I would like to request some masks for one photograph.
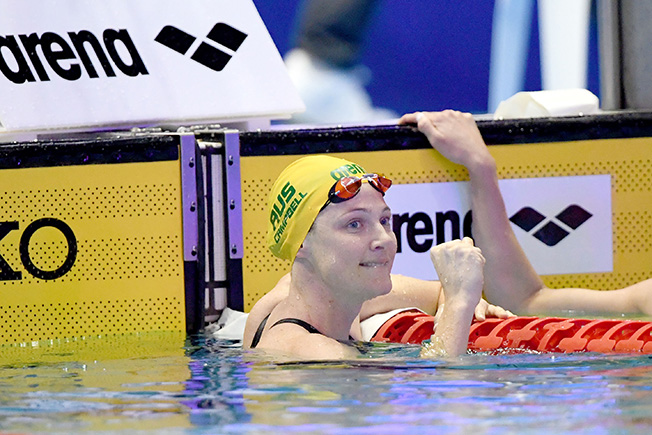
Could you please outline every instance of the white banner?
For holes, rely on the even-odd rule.
[[[206,122],[257,117],[271,119],[303,110],[303,105],[286,71],[282,60],[267,30],[251,0],[113,0],[104,2],[24,0],[0,0],[0,127],[11,131],[108,125],[143,125],[170,122]]]
[[[580,176],[501,180],[499,184],[514,233],[537,272],[542,275],[558,274],[610,272],[613,268],[611,189],[611,175]],[[386,194],[386,201],[392,210],[394,227],[397,234],[399,248],[392,272],[425,279],[435,279],[436,275],[428,254],[429,248],[439,243],[471,234],[470,202],[467,182],[394,185]]]

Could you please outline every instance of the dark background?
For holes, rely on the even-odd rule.
[[[367,87],[375,105],[390,108],[400,114],[417,110],[440,110],[450,108],[477,113],[485,113],[487,109],[492,19],[494,2],[489,0],[414,0],[406,1],[384,0],[372,21],[362,55],[362,64],[368,67],[374,76]],[[281,54],[285,54],[292,47],[297,18],[296,13],[302,0],[253,0]],[[533,91],[541,89],[537,16],[535,6],[524,90]],[[589,51],[588,88],[599,97],[599,78],[596,13],[594,4],[592,9]]]

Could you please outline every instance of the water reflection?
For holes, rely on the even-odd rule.
[[[0,432],[66,432],[129,433],[143,429],[167,433],[429,433],[437,430],[446,433],[532,432],[537,433],[639,433],[652,424],[652,358],[642,355],[561,354],[469,355],[446,361],[426,361],[418,359],[418,347],[383,345],[374,348],[366,358],[336,363],[271,363],[265,354],[243,351],[237,343],[181,337],[159,337],[147,342],[118,343],[110,350],[87,353],[61,349],[27,362],[4,363],[0,371]]]
[[[188,367],[190,360],[185,354],[185,335],[177,333],[152,333],[146,334],[88,338],[66,342],[42,344],[27,348],[2,348],[0,375],[0,431],[27,432],[116,431],[190,427],[185,406],[177,399],[185,391],[185,383],[191,376]]]

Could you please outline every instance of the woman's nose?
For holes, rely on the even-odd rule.
[[[381,224],[378,224],[375,229],[374,236],[371,246],[372,249],[387,249],[396,244],[396,239],[394,234],[392,230]]]

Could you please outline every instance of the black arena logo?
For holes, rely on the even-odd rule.
[[[39,35],[35,33],[28,35],[10,35],[0,36],[0,72],[13,83],[18,84],[41,81],[46,82],[51,80],[50,75],[53,73],[66,80],[72,81],[79,80],[85,72],[89,78],[98,78],[101,70],[106,77],[116,77],[118,71],[129,77],[148,74],[147,69],[131,37],[126,29],[106,29],[99,38],[88,30],[67,33],[67,38],[53,32],[46,32]],[[49,71],[45,68],[49,65]]]
[[[76,238],[71,228],[64,222],[55,218],[43,218],[30,223],[25,229],[20,239],[19,246],[19,253],[21,261],[26,271],[31,275],[37,278],[45,280],[53,280],[62,276],[70,271],[75,262],[77,254],[77,243]],[[68,251],[64,262],[57,268],[53,270],[44,270],[35,265],[30,256],[29,251],[30,242],[34,234],[40,229],[45,227],[51,227],[61,232],[67,241],[68,247]],[[22,272],[13,270],[0,253],[0,281],[22,280]],[[0,240],[7,236],[11,231],[19,229],[19,222],[15,221],[0,222]]]
[[[405,234],[405,240],[410,250],[419,253],[427,252],[432,246],[437,245],[449,240],[459,239],[463,237],[472,237],[472,212],[468,211],[463,217],[456,210],[435,212],[434,218],[422,211],[418,211],[414,213],[392,214],[392,228],[397,240],[397,253],[401,253],[404,249],[403,242],[403,231]],[[447,233],[451,237],[446,237]]]
[[[510,221],[525,231],[529,233],[537,227],[540,226],[532,235],[546,245],[551,247],[556,245],[571,233],[550,218],[543,226],[539,225],[548,218],[531,207],[525,207],[510,217]],[[573,204],[566,208],[554,217],[558,222],[562,223],[571,230],[575,230],[593,216],[592,214],[578,205]]]
[[[222,71],[231,59],[232,55],[202,40],[200,44],[189,58],[215,71]],[[187,53],[197,38],[171,25],[166,25],[159,33],[154,40],[183,55]],[[234,52],[238,50],[248,35],[222,22],[215,24],[207,36],[208,39]]]

